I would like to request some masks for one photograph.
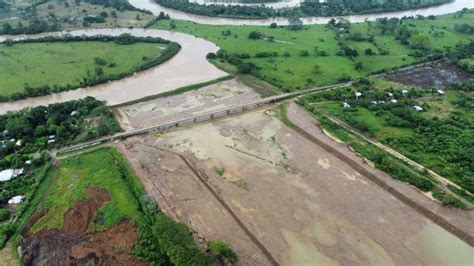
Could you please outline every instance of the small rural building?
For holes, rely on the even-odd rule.
[[[8,200],[8,204],[18,204],[22,202],[25,197],[22,195],[17,195],[19,196],[15,196]]]
[[[342,102],[342,107],[345,108],[350,108],[351,107],[350,104],[349,104],[346,102]]]
[[[392,103],[396,103],[399,102],[395,99],[392,99],[391,102]]]
[[[403,95],[406,95],[408,92],[408,90],[405,90],[405,89],[401,91]]]
[[[444,95],[445,93],[443,90],[439,89],[438,88],[437,93],[440,95]]]
[[[356,99],[357,98],[358,98],[362,96],[362,93],[360,92],[355,92]]]
[[[22,168],[20,169],[8,169],[0,171],[0,182],[2,182],[7,181],[15,177],[23,174],[24,173],[24,169]]]
[[[393,97],[393,94],[390,92],[389,92],[386,94],[390,97]]]
[[[412,107],[416,110],[415,111],[419,112],[423,111],[423,108],[420,106],[416,105]]]
[[[23,141],[19,140],[15,142],[17,143],[15,145],[19,147],[23,146],[22,145],[22,142]]]

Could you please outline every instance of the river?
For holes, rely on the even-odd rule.
[[[180,43],[182,47],[181,51],[171,59],[161,65],[120,80],[87,88],[83,88],[49,95],[0,104],[0,114],[8,111],[41,105],[47,105],[53,103],[79,99],[89,96],[102,100],[106,100],[109,105],[114,105],[169,91],[187,85],[208,81],[226,75],[226,73],[218,69],[207,61],[205,57],[207,53],[217,51],[218,47],[210,42],[187,34],[158,30],[130,29],[89,29],[67,32],[72,35],[118,35],[122,33],[129,33],[136,36],[146,36],[159,37]],[[267,25],[274,21],[280,24],[286,24],[287,20],[283,18],[256,20],[214,18],[189,14],[161,7],[150,0],[129,0],[131,4],[138,8],[149,10],[156,14],[162,11],[168,14],[175,19],[184,19],[204,24],[245,25]],[[349,16],[344,17],[352,22],[361,22],[365,20],[374,20],[381,17],[394,17],[413,16],[418,14],[425,15],[438,15],[455,12],[465,8],[474,8],[474,0],[456,0],[455,2],[435,7],[416,10],[368,15]],[[332,18],[303,18],[304,24],[326,23]],[[56,35],[65,34],[66,32],[59,32],[26,37],[33,38],[48,35]],[[0,42],[6,38],[0,36]],[[25,38],[24,35],[16,38]]]
[[[219,25],[268,25],[273,22],[275,22],[280,25],[284,25],[288,24],[288,20],[285,18],[259,19],[241,19],[219,18],[196,15],[186,13],[163,7],[155,3],[154,0],[129,0],[130,3],[137,8],[149,10],[156,15],[162,11],[170,15],[174,19],[187,20],[202,24]],[[401,18],[405,16],[412,16],[421,15],[425,16],[432,15],[439,15],[456,12],[464,8],[474,8],[474,0],[455,0],[454,2],[434,7],[413,10],[375,14],[344,16],[344,18],[352,22],[362,22],[366,20],[374,21],[378,18],[385,17],[392,17]],[[306,17],[302,18],[303,24],[325,24],[334,17]],[[287,2],[280,2],[264,4],[267,6],[278,8],[286,6],[293,6],[299,3],[299,0],[291,0]]]
[[[134,100],[168,91],[188,85],[208,81],[228,74],[218,69],[206,60],[207,53],[212,52],[216,52],[219,48],[214,44],[208,41],[187,34],[158,30],[128,29],[89,29],[87,30],[76,30],[67,33],[75,36],[86,35],[119,35],[123,33],[129,33],[135,36],[146,36],[159,37],[179,43],[183,47],[174,57],[161,65],[148,70],[137,73],[135,75],[119,80],[91,87],[62,92],[44,96],[24,99],[19,101],[2,103],[0,105],[0,113],[5,113],[8,111],[41,105],[47,105],[53,103],[79,99],[89,96],[102,100],[106,100],[109,105],[114,105]],[[53,33],[31,36],[27,36],[29,38],[36,38],[47,35],[58,35],[65,34],[66,32],[60,33]],[[5,40],[0,35],[0,41]],[[20,36],[16,38],[24,38],[25,36]]]

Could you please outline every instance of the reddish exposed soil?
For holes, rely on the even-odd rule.
[[[106,190],[97,188],[87,188],[88,199],[77,202],[64,216],[64,226],[60,229],[48,229],[42,230],[34,235],[30,235],[30,228],[43,216],[48,212],[46,210],[36,213],[30,220],[22,233],[23,239],[21,246],[22,250],[21,258],[23,264],[28,265],[146,265],[145,261],[135,256],[129,254],[129,252],[138,241],[137,231],[135,227],[125,220],[112,227],[100,232],[94,232],[90,229],[90,225],[97,210],[103,206],[110,198]]]

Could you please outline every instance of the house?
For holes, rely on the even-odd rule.
[[[55,137],[55,135],[51,135],[47,138],[50,139],[54,139]]]
[[[24,173],[24,169],[22,168],[20,169],[8,169],[1,171],[0,172],[0,182],[8,181],[9,180],[13,178],[23,174]]]
[[[420,106],[416,105],[412,107],[416,110],[415,111],[419,112],[423,111],[423,108]]]
[[[372,104],[377,105],[379,103],[376,101],[371,101]]]
[[[76,111],[72,111],[70,115],[70,116],[74,116],[79,113]]]
[[[389,92],[386,94],[390,97],[393,97],[393,94],[390,92]]]
[[[386,102],[382,100],[383,101],[378,101],[378,104],[384,104]]]
[[[362,96],[362,93],[360,92],[355,92],[356,99],[357,98],[358,98]]]
[[[392,99],[391,102],[392,103],[396,103],[399,102],[395,99]]]
[[[437,93],[440,95],[444,95],[445,93],[443,90],[439,89],[438,88]]]
[[[30,160],[28,160],[26,161],[25,162],[26,165],[31,165],[32,163],[32,161]]]
[[[405,89],[401,91],[403,95],[406,95],[408,92],[408,90],[405,90]]]
[[[8,204],[18,204],[22,202],[25,197],[23,195],[20,195],[12,197],[9,201],[8,199]]]
[[[346,102],[342,102],[342,107],[345,108],[350,108],[351,107],[350,104],[349,104]]]
[[[22,142],[23,141],[19,140],[15,142],[17,143],[15,145],[19,147],[23,146],[22,145]]]
[[[50,144],[52,144],[56,142],[55,139],[49,139],[47,143]]]

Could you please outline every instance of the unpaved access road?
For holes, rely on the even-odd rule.
[[[268,110],[260,110],[238,116],[213,121],[159,135],[129,138],[121,145],[121,149],[138,172],[149,194],[155,197],[164,211],[182,221],[195,231],[199,239],[221,239],[229,243],[239,255],[241,265],[268,265],[270,262],[229,213],[203,183],[209,185],[251,233],[280,264],[285,265],[472,265],[474,250],[467,244],[426,218],[356,171],[343,161],[284,125]],[[473,232],[473,212],[451,212],[449,217]],[[177,154],[184,156],[204,180],[200,179]],[[420,195],[417,191],[403,183],[397,183],[410,193]],[[319,132],[328,142],[333,140]]]

